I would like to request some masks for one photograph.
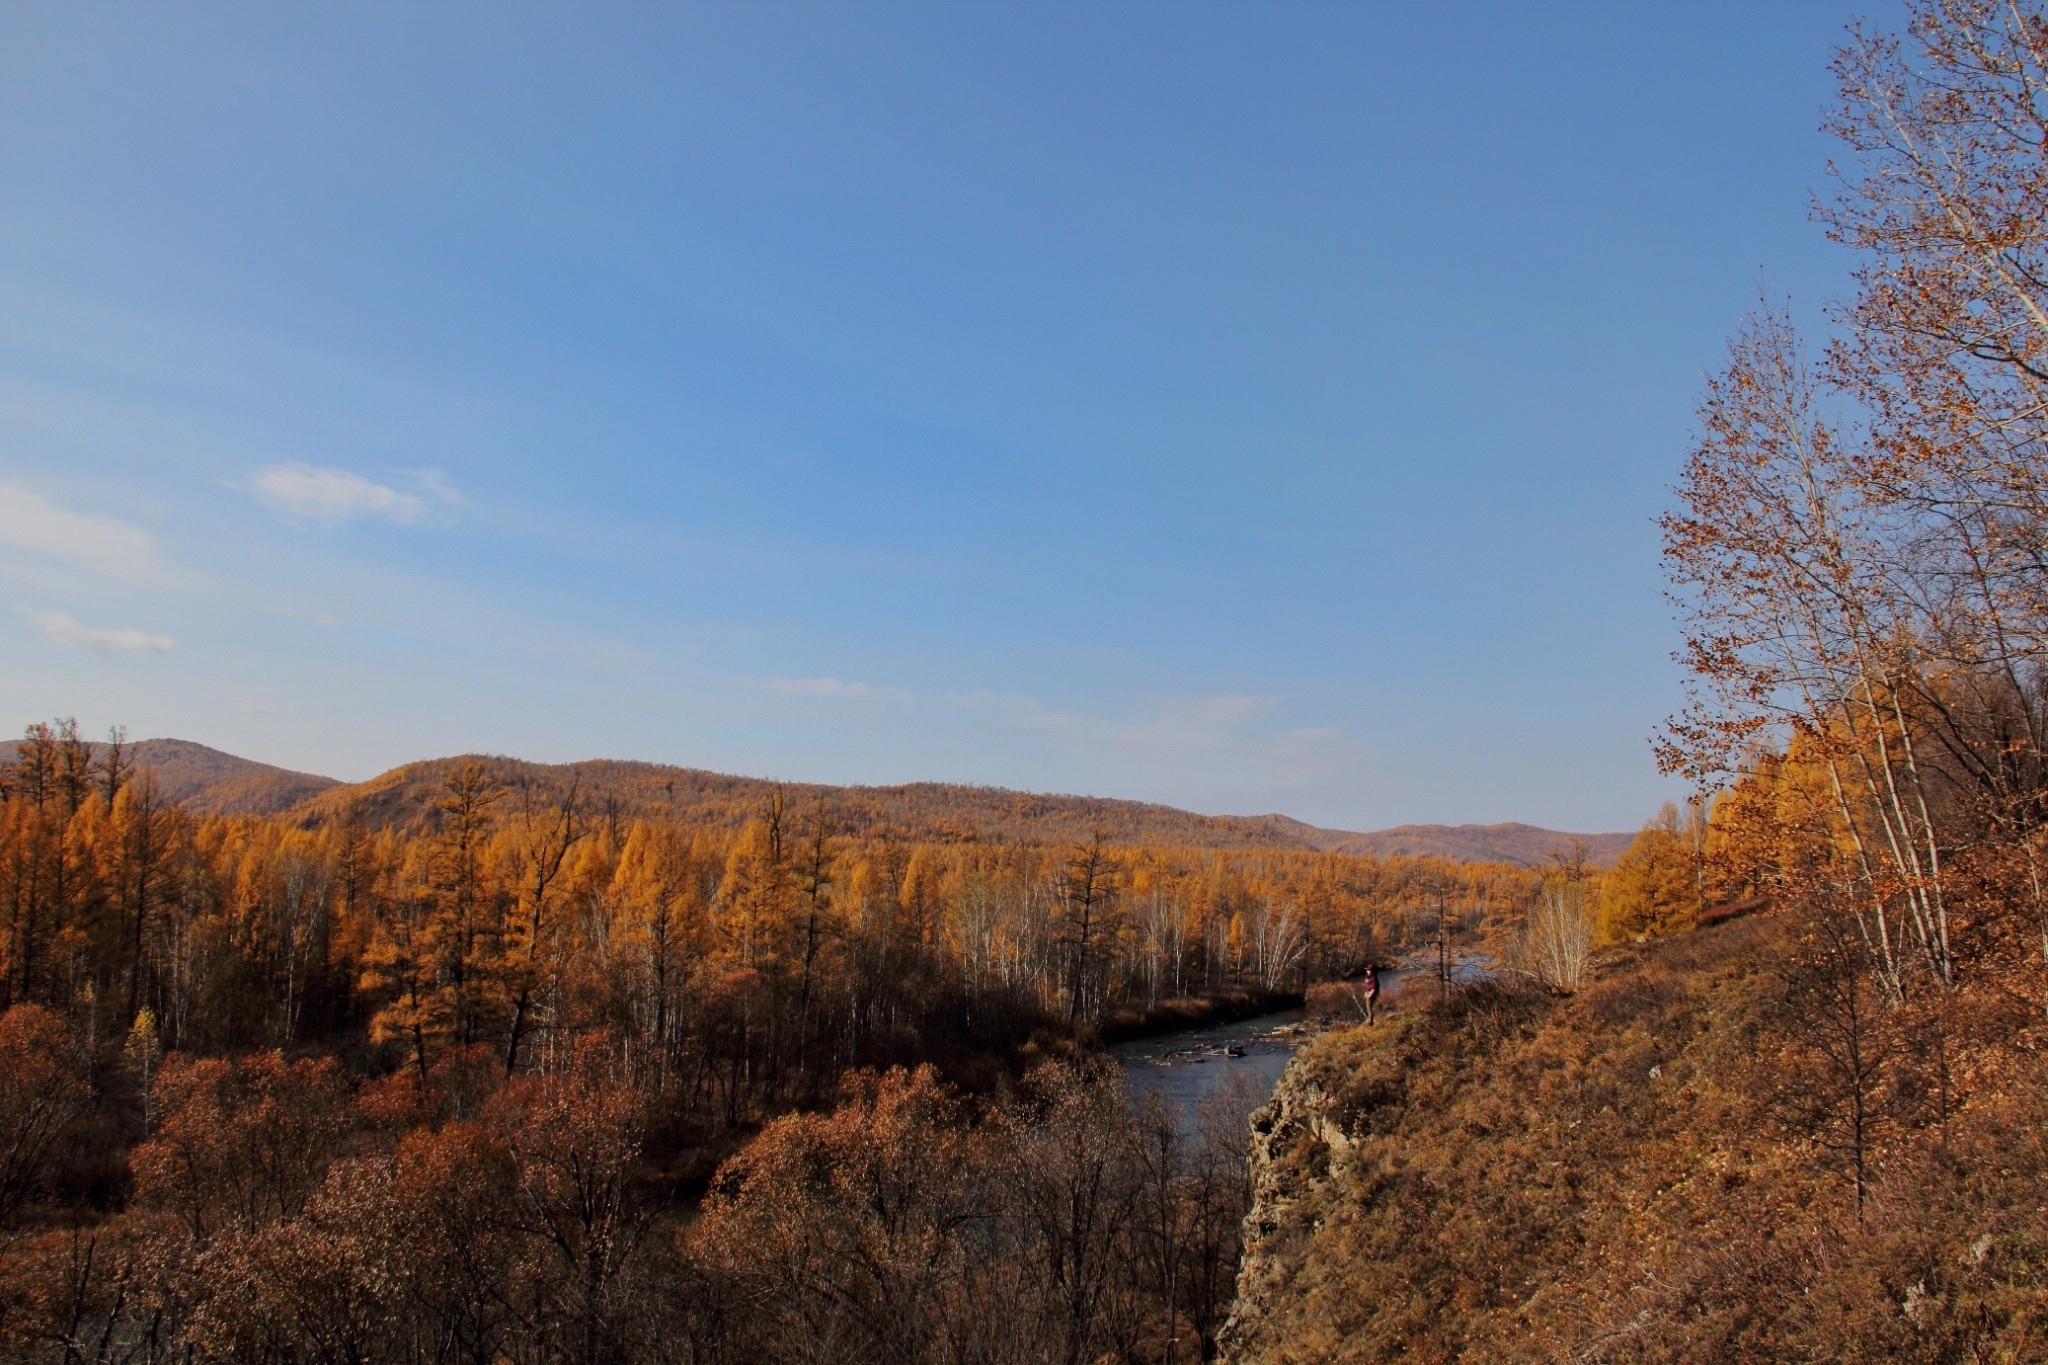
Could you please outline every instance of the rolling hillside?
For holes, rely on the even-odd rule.
[[[1027,793],[992,787],[932,783],[876,787],[781,783],[789,809],[801,812],[822,797],[845,828],[935,842],[1011,841],[1065,843],[1084,841],[1097,831],[1112,843],[1165,845],[1230,850],[1263,848],[1313,850],[1371,857],[1416,856],[1533,866],[1574,837],[1585,839],[1594,865],[1610,864],[1630,842],[1630,834],[1573,835],[1526,825],[1411,825],[1372,834],[1323,829],[1285,816],[1209,816],[1157,804],[1097,797]],[[653,764],[604,760],[550,766],[499,757],[462,756],[407,765],[361,784],[332,788],[305,804],[297,814],[308,823],[319,823],[353,807],[372,823],[406,825],[422,818],[455,766],[472,760],[484,763],[508,786],[578,784],[596,811],[622,819],[654,813],[736,828],[757,813],[777,784],[770,781]]]
[[[327,790],[343,785],[331,778],[289,770],[235,756],[194,742],[176,739],[149,739],[128,745],[125,753],[137,771],[150,770],[162,796],[200,814],[278,815],[291,810]],[[0,741],[0,764],[12,764],[20,741]],[[93,744],[96,756],[102,745]]]
[[[1594,864],[1610,864],[1628,844],[1629,834],[1572,835],[1528,825],[1410,825],[1369,833],[1324,829],[1284,816],[1209,816],[1152,803],[1083,796],[1040,794],[961,784],[921,783],[876,787],[781,783],[789,809],[800,812],[823,797],[845,829],[936,842],[1013,841],[1059,844],[1082,841],[1099,831],[1108,841],[1229,850],[1266,848],[1321,851],[1368,857],[1416,856],[1535,865],[1573,836],[1587,840]],[[545,765],[497,756],[460,756],[410,763],[354,785],[247,760],[191,741],[155,738],[129,746],[137,765],[152,770],[162,794],[198,813],[288,815],[316,826],[352,810],[374,826],[412,827],[425,820],[450,772],[465,761],[483,762],[508,788],[558,789],[574,782],[597,818],[628,820],[640,815],[669,815],[693,822],[736,828],[754,815],[777,785],[769,780],[616,759]],[[0,762],[11,761],[17,742],[0,743]]]
[[[1538,865],[1573,837],[1585,841],[1590,865],[1610,866],[1627,847],[1634,835],[1627,833],[1573,835],[1526,824],[1510,822],[1487,825],[1404,825],[1372,833],[1354,834],[1323,830],[1314,830],[1324,850],[1360,856],[1390,857],[1395,856],[1442,857],[1460,861],[1494,861],[1526,866]]]

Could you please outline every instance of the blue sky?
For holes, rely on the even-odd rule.
[[[1676,789],[1655,775],[1647,737],[1679,700],[1652,522],[1683,455],[1701,377],[1764,281],[1810,311],[1844,288],[1848,263],[1806,216],[1832,146],[1815,130],[1848,7],[1815,4],[1356,4],[7,6],[0,24],[0,724],[68,714],[352,779],[422,756],[482,749],[548,760],[625,756],[810,781],[953,780],[1154,799],[1219,813],[1277,810],[1335,827],[1516,819],[1570,829],[1631,828]]]

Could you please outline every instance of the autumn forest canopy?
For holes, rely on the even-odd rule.
[[[452,1337],[468,1352],[654,1358],[661,1338],[742,1360],[785,1333],[967,1330],[958,1274],[872,1289],[938,1295],[915,1324],[785,1322],[739,1312],[748,1295],[799,1269],[763,1263],[760,1220],[808,1191],[801,1162],[875,1161],[934,1226],[858,1235],[957,1236],[967,1208],[1004,1259],[975,1273],[1055,1277],[1014,1302],[1061,1320],[1076,1353],[1157,1353],[1162,1332],[1198,1348],[1227,1311],[1245,1183],[1235,1126],[1220,1120],[1199,1151],[1169,1117],[1137,1115],[1088,1050],[1103,1032],[1298,999],[1450,921],[1466,936],[1508,932],[1560,870],[1253,847],[1244,849],[912,836],[814,794],[754,783],[751,804],[688,799],[637,771],[454,760],[313,799],[298,817],[197,815],[163,799],[117,738],[94,746],[61,722],[32,725],[5,771],[4,957],[9,1057],[11,1324],[24,1342],[94,1333],[125,1351],[179,1350],[214,1333],[343,1335],[381,1359],[432,1352]],[[458,1274],[409,1261],[416,1239],[389,1245],[338,1283],[300,1286],[301,1255],[357,1257],[366,1179],[387,1198],[488,1221],[500,1198],[543,1201],[491,1234],[504,1250]],[[991,1192],[1038,1165],[1056,1182],[1118,1180],[1079,1228],[1036,1207],[997,1209]],[[477,1228],[458,1220],[416,1232],[448,1256],[474,1256]],[[988,1324],[1039,1357],[1048,1325]],[[674,1220],[709,1188],[708,1215],[684,1231]],[[401,1300],[369,1300],[371,1275],[404,1286]],[[1599,875],[1567,847],[1571,878]],[[1139,1198],[1164,1222],[1140,1231]]]
[[[2005,0],[1913,0],[1902,28],[1852,28],[1836,55],[1835,166],[1816,203],[1821,229],[1857,262],[1850,293],[1812,320],[1767,292],[1710,376],[1660,531],[1688,690],[1655,755],[1693,790],[1611,845],[1519,827],[1357,836],[1288,820],[936,784],[875,788],[785,784],[627,762],[425,761],[349,786],[39,717],[0,756],[0,1358],[58,1362],[1036,1362],[2032,1360],[2048,1357],[2048,14]],[[1299,1008],[1304,1044],[1273,1096],[1219,1088],[1185,1112],[1134,1092],[1105,1047],[1122,1038]],[[1401,977],[1382,1001],[1362,994],[1368,967]]]

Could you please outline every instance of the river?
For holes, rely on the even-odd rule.
[[[1269,1099],[1297,1046],[1312,1035],[1304,1025],[1304,1012],[1299,1008],[1232,1022],[1211,1024],[1111,1045],[1109,1055],[1123,1068],[1134,1102],[1154,1094],[1175,1116],[1184,1135],[1198,1135],[1205,1108],[1224,1111],[1218,1116],[1235,1124]],[[1411,952],[1399,964],[1382,969],[1382,1009],[1389,1007],[1403,977],[1409,978],[1409,991],[1434,989],[1437,966],[1434,949]],[[1482,979],[1496,970],[1492,958],[1462,949],[1453,958],[1452,975],[1459,985]],[[1336,1020],[1338,1026],[1357,1021]]]
[[[1134,1102],[1153,1094],[1174,1114],[1184,1135],[1194,1137],[1199,1133],[1205,1108],[1225,1107],[1224,1120],[1233,1122],[1268,1100],[1296,1046],[1307,1035],[1290,1032],[1304,1021],[1299,1008],[1232,1022],[1211,1024],[1116,1044],[1107,1051],[1124,1070]]]

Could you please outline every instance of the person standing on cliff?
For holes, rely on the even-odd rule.
[[[1368,1024],[1376,1023],[1376,1004],[1380,989],[1379,975],[1377,965],[1369,962],[1365,969],[1363,980],[1363,993],[1366,1009],[1366,1016]]]

